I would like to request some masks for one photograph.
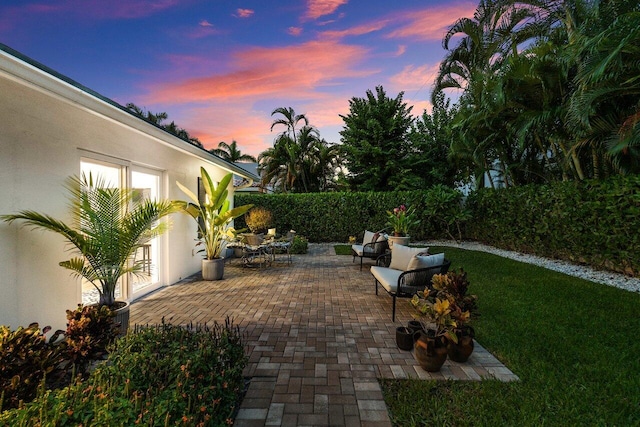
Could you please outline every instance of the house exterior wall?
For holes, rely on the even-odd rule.
[[[227,169],[224,162],[88,93],[53,76],[0,51],[0,214],[16,213],[21,210],[33,210],[70,222],[69,206],[65,184],[68,177],[79,174],[81,158],[112,161],[129,166],[142,166],[162,172],[164,198],[186,200],[174,182],[179,181],[197,193],[197,178],[203,165],[215,181],[230,171],[239,172],[234,168]],[[81,286],[79,281],[57,264],[71,256],[63,238],[51,232],[30,229],[19,225],[0,222],[0,323],[15,328],[35,322],[64,330],[66,323],[65,310],[74,308],[81,300]],[[200,270],[200,254],[192,254],[197,230],[195,221],[186,215],[176,214],[170,218],[171,229],[163,238],[165,251],[163,285],[174,283]]]

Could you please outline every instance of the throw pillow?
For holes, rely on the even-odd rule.
[[[363,246],[367,244],[372,242],[372,240],[374,233],[370,231],[365,231],[362,244]]]
[[[389,267],[393,269],[403,271],[407,271],[410,262],[413,257],[418,254],[426,250],[423,248],[413,248],[397,244],[394,244],[391,253],[391,261]]]
[[[370,242],[372,243],[376,243],[379,237],[379,234],[381,234],[377,232],[375,233],[374,233],[372,238]],[[367,243],[369,243],[368,241]]]
[[[443,253],[426,256],[417,255],[412,258],[408,266],[407,270],[413,270],[431,267],[440,265],[444,263],[444,253]]]

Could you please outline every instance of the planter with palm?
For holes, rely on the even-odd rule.
[[[136,251],[155,237],[167,230],[167,224],[159,220],[177,210],[177,205],[170,201],[156,201],[141,198],[134,189],[109,188],[107,182],[102,178],[83,174],[81,178],[75,177],[70,178],[67,187],[70,193],[73,218],[73,224],[67,224],[48,215],[26,210],[16,214],[0,216],[1,219],[10,223],[17,220],[23,221],[26,225],[55,232],[63,236],[73,247],[77,255],[69,260],[60,262],[60,266],[71,270],[73,275],[84,279],[95,287],[99,294],[98,306],[107,306],[113,309],[125,309],[127,316],[119,319],[122,326],[128,325],[128,303],[115,300],[115,292],[119,279],[126,274],[140,274],[145,266],[143,261],[133,259]]]
[[[222,255],[226,247],[226,242],[235,238],[235,231],[230,224],[234,219],[246,213],[254,205],[246,205],[230,209],[230,203],[228,199],[228,187],[232,178],[231,172],[224,176],[218,185],[214,184],[206,170],[201,167],[201,176],[203,187],[207,196],[204,202],[200,202],[196,194],[177,181],[178,186],[193,202],[182,201],[177,203],[181,211],[195,219],[198,225],[199,237],[198,245],[203,244],[205,255],[202,264],[203,280],[222,280],[224,272],[224,259]]]

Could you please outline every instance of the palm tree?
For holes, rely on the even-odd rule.
[[[286,127],[286,130],[281,133],[283,134],[287,134],[293,141],[297,143],[296,127],[301,120],[304,123],[303,126],[308,126],[309,124],[308,120],[304,114],[296,114],[292,107],[287,108],[283,107],[279,107],[274,110],[271,114],[272,117],[276,114],[280,114],[284,117],[274,120],[271,126],[271,131],[273,131],[273,128],[278,125],[282,125]]]
[[[223,141],[218,144],[218,148],[208,150],[213,154],[214,154],[232,163],[241,162],[251,162],[256,163],[257,159],[253,156],[246,154],[241,153],[237,146],[237,143],[234,139],[231,144],[227,144],[227,143]]]
[[[60,262],[60,266],[71,270],[73,275],[84,278],[99,291],[99,305],[113,306],[115,301],[115,289],[119,278],[128,273],[137,274],[143,270],[143,261],[132,261],[137,250],[167,229],[167,225],[158,220],[178,210],[177,204],[169,201],[154,201],[140,197],[139,193],[132,189],[108,188],[104,179],[98,177],[94,180],[90,173],[88,177],[83,174],[82,178],[74,177],[69,180],[68,188],[73,212],[73,224],[69,225],[50,216],[27,210],[11,215],[0,216],[1,219],[10,223],[19,219],[30,226],[55,232],[63,236],[74,248],[78,255],[66,261]]]

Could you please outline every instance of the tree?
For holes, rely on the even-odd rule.
[[[453,188],[460,179],[457,167],[450,158],[451,146],[457,134],[453,129],[452,124],[458,108],[450,106],[450,100],[446,99],[444,93],[436,94],[431,114],[424,111],[422,115],[415,120],[410,130],[408,137],[412,149],[408,155],[408,162],[411,168],[412,176],[416,176],[416,188],[429,188],[435,185],[440,184]]]
[[[393,99],[387,96],[382,86],[377,86],[375,95],[370,89],[366,93],[366,98],[353,97],[350,101],[350,111],[347,116],[341,116],[345,124],[344,129],[340,132],[346,168],[348,172],[347,179],[352,190],[361,191],[385,191],[412,188],[411,184],[406,182],[406,173],[411,169],[406,160],[409,154],[408,135],[412,123],[411,108],[403,100],[403,92]]]
[[[218,144],[218,148],[208,150],[212,153],[232,163],[241,162],[251,162],[255,163],[258,161],[255,157],[248,154],[244,154],[237,148],[237,143],[234,139],[231,144],[227,144],[227,143],[223,141]]]
[[[143,119],[190,143],[199,147],[199,148],[203,148],[202,144],[196,137],[192,137],[186,130],[177,126],[173,120],[170,124],[165,124],[164,121],[168,119],[168,114],[165,112],[157,113],[153,113],[147,110],[145,110],[132,103],[127,103],[126,108],[133,113]]]
[[[272,147],[261,153],[258,158],[260,164],[258,169],[262,177],[263,186],[270,184],[276,191],[293,192],[312,192],[325,191],[335,188],[334,180],[338,166],[339,152],[337,147],[320,138],[318,130],[314,127],[309,125],[308,119],[303,115],[299,115],[291,108],[278,108],[273,111],[272,115],[279,114],[283,115],[272,123],[271,129],[279,125],[287,128],[277,136]],[[302,127],[298,128],[299,122],[303,123]]]

